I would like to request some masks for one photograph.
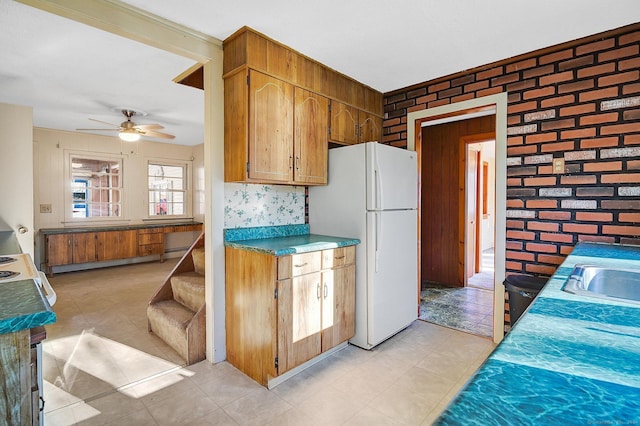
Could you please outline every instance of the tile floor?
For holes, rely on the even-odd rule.
[[[205,361],[185,368],[175,352],[147,330],[145,309],[147,300],[176,261],[170,259],[164,263],[152,263],[57,275],[50,280],[59,295],[55,308],[59,322],[47,327],[48,337],[43,346],[45,421],[46,425],[100,424],[127,425],[376,425],[429,425],[493,349],[495,345],[488,339],[419,321],[370,352],[350,346],[269,391],[253,381],[226,362],[213,365]]]

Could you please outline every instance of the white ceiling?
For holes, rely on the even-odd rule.
[[[538,49],[640,21],[640,2],[636,0],[538,0],[534,2],[522,0],[406,0],[398,1],[366,0],[307,2],[296,0],[238,0],[221,3],[208,0],[173,1],[127,0],[126,3],[222,40],[245,24],[383,93]],[[67,130],[96,126],[88,117],[118,124],[123,119],[112,108],[121,106],[144,110],[149,115],[133,120],[139,123],[160,123],[177,138],[172,143],[195,145],[203,141],[203,94],[199,90],[175,84],[171,80],[192,65],[192,61],[67,20],[10,0],[0,0],[0,102],[34,106],[34,126]]]

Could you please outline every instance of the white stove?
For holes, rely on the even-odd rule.
[[[30,255],[26,253],[17,254],[0,255],[0,286],[4,283],[20,280],[25,280],[32,279],[41,287],[51,306],[55,303],[57,297],[55,292],[48,281],[45,274],[37,270]]]

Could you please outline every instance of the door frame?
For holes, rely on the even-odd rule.
[[[504,287],[501,283],[505,280],[506,268],[506,168],[507,128],[507,113],[508,101],[506,91],[493,95],[454,103],[424,110],[416,111],[407,114],[407,149],[416,151],[418,158],[418,197],[418,248],[417,257],[421,252],[420,229],[421,217],[421,131],[422,123],[438,120],[447,121],[465,120],[477,116],[495,114],[496,125],[495,130],[495,238],[494,282],[493,325],[493,341],[498,344],[504,337]],[[418,271],[417,291],[420,292],[420,271]]]

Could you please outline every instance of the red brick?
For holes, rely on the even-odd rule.
[[[613,60],[626,57],[634,56],[639,54],[640,46],[638,45],[632,45],[630,46],[605,52],[598,55],[598,62],[606,62],[610,60]]]
[[[512,146],[523,145],[523,136],[511,136],[507,138],[507,146]]]
[[[612,38],[594,42],[580,46],[576,47],[576,56],[578,56],[589,53],[602,50],[608,49],[614,46],[615,40]]]
[[[621,222],[627,222],[640,223],[640,213],[620,213],[618,219]]]
[[[566,118],[564,119],[551,121],[541,122],[541,130],[543,131],[559,129],[566,128],[575,127],[575,118]]]
[[[630,174],[618,174],[602,175],[600,179],[602,183],[636,183],[640,182],[640,173],[634,173]]]
[[[573,141],[569,142],[551,143],[543,145],[542,146],[542,152],[548,152],[567,151],[572,150],[576,147]]]
[[[565,221],[570,220],[571,216],[571,212],[559,211],[542,211],[538,212],[538,219]]]
[[[612,75],[598,78],[598,86],[603,87],[613,85],[619,85],[628,82],[637,81],[640,76],[640,72],[636,70],[623,73],[619,73]]]
[[[611,88],[596,90],[588,92],[584,92],[579,94],[579,102],[586,102],[597,99],[610,98],[618,96],[618,87],[611,87]]]
[[[626,133],[636,133],[640,132],[640,122],[633,123],[621,124],[609,126],[605,126],[600,129],[600,133],[603,135],[615,134]]]
[[[618,112],[613,112],[609,113],[595,115],[585,116],[580,118],[580,125],[583,126],[605,123],[610,122],[614,122],[618,121]]]
[[[612,162],[605,162],[585,163],[583,166],[583,172],[590,172],[613,171],[622,171],[622,161],[614,161]]]
[[[434,93],[432,94],[420,97],[416,99],[416,103],[423,104],[423,103],[427,103],[433,101],[437,99],[437,95]]]
[[[587,242],[608,243],[615,243],[615,239],[613,237],[609,237],[592,235],[579,235],[578,237],[578,241],[581,242]]]
[[[613,221],[613,213],[595,212],[576,212],[576,220],[581,221],[604,222],[609,222]]]
[[[630,43],[639,42],[640,40],[640,31],[636,31],[628,34],[622,35],[619,38],[619,43],[620,45],[624,45]]]
[[[477,97],[480,97],[487,96],[495,94],[502,93],[502,91],[501,87],[492,87],[494,88],[483,89],[485,90],[480,90],[476,92]]]
[[[567,60],[560,63],[557,65],[558,71],[562,71],[569,70],[576,68],[582,68],[588,65],[592,65],[595,60],[594,55],[587,55],[589,56],[584,56]]]
[[[603,64],[591,67],[578,70],[577,73],[578,78],[590,77],[592,76],[610,73],[615,72],[615,63],[606,63],[608,64]]]
[[[570,223],[566,223],[562,225],[563,232],[569,233],[590,234],[598,234],[598,225],[580,224]]]
[[[510,64],[506,66],[506,72],[509,73],[516,71],[519,71],[525,69],[531,68],[536,66],[537,62],[537,58],[531,58],[511,64]]]
[[[516,229],[523,230],[524,228],[524,221],[520,220],[506,220],[506,228],[511,229]]]
[[[580,145],[581,149],[598,148],[610,147],[617,146],[619,141],[618,142],[618,137],[607,137],[605,138],[598,138],[581,140]]]
[[[539,254],[537,259],[539,262],[551,264],[558,265],[562,264],[564,262],[565,258],[564,256],[556,256],[541,254]]]
[[[552,276],[555,272],[556,268],[551,266],[547,266],[535,264],[526,264],[525,268],[526,272],[532,273],[537,275],[546,276]]]
[[[510,84],[507,84],[506,89],[506,91],[510,93],[523,91],[531,88],[536,87],[536,83],[535,79],[531,79],[527,80],[520,80]]]
[[[508,187],[518,187],[522,186],[522,179],[516,178],[508,178],[506,183]]]
[[[516,73],[512,74],[502,75],[501,76],[491,79],[491,86],[498,86],[518,81],[520,76]]]
[[[624,200],[614,199],[612,200],[602,200],[601,203],[602,209],[607,210],[619,209],[622,210],[640,210],[640,201],[636,200]]]
[[[527,102],[518,104],[512,104],[508,105],[508,114],[515,114],[521,112],[527,111],[534,110],[537,108],[537,102],[535,101],[531,101]]]
[[[640,83],[633,83],[635,84],[631,84],[623,86],[622,94],[625,95],[639,93],[640,91]]]
[[[525,246],[527,251],[539,252],[544,253],[557,253],[557,247],[554,245],[549,244],[531,243],[526,243]]]
[[[540,86],[544,86],[560,82],[572,80],[573,76],[573,71],[566,71],[559,73],[553,74],[546,76],[540,77],[539,82]]]
[[[553,172],[553,167],[551,166],[540,166],[538,169],[538,174],[552,174]]]
[[[526,79],[539,76],[551,74],[554,72],[554,67],[553,63],[548,65],[542,66],[536,68],[523,71],[522,74],[523,79]]]
[[[595,87],[594,81],[592,78],[587,80],[582,80],[574,81],[570,83],[563,84],[558,86],[558,94],[567,93],[579,92],[587,90]]]
[[[572,243],[573,241],[573,235],[569,234],[549,233],[541,233],[540,236],[540,240],[543,241],[555,242],[564,243]]]
[[[398,124],[400,124],[400,118],[392,118],[394,119],[390,119],[384,120],[383,125],[385,128],[397,125]]]
[[[506,201],[506,207],[509,208],[522,208],[524,207],[524,203],[522,200],[518,199],[511,199]]]
[[[537,147],[534,145],[524,145],[526,146],[510,147],[507,150],[507,155],[510,156],[514,156],[526,154],[533,154],[537,152]]]
[[[470,84],[464,86],[464,91],[467,92],[473,92],[479,90],[484,89],[489,87],[489,81],[487,80],[482,80],[484,81],[480,81]]]
[[[531,241],[535,240],[535,233],[531,232],[519,231],[511,230],[507,230],[506,234],[506,238],[511,239],[523,240],[527,240]]]
[[[447,98],[439,100],[430,102],[429,101],[428,106],[429,108],[433,108],[439,106],[447,105],[450,103],[450,99]]]
[[[442,90],[447,89],[450,87],[450,81],[444,81],[430,86],[429,85],[428,92],[430,93],[437,92]]]
[[[640,236],[640,226],[627,226],[607,225],[603,225],[602,234],[610,234],[626,236]]]
[[[627,110],[623,112],[623,119],[626,121],[640,121],[640,109],[635,109],[633,110]]]
[[[472,99],[476,98],[475,97],[473,93],[467,93],[469,94],[465,94],[451,98],[452,103],[454,103]]]
[[[561,185],[574,185],[595,184],[596,182],[596,176],[592,175],[563,175],[561,178]]]
[[[625,145],[636,144],[640,144],[640,135],[625,135],[624,138],[624,143]]]
[[[524,99],[531,99],[543,97],[547,97],[556,94],[555,87],[549,86],[551,87],[546,87],[538,89],[530,90],[524,93],[523,96]]]
[[[572,246],[561,246],[560,249],[560,253],[564,255],[568,255],[572,252],[574,247]]]
[[[546,55],[539,58],[539,63],[542,65],[567,59],[574,57],[573,52],[570,48],[569,50],[566,50]]]
[[[640,68],[640,57],[637,57],[629,59],[618,62],[618,67],[619,71],[624,71],[628,69],[631,69]]]
[[[506,241],[506,245],[505,246],[507,250],[522,250],[523,246],[523,242],[515,241]]]
[[[451,85],[455,87],[455,86],[459,86],[467,84],[472,83],[475,81],[475,74],[468,74],[451,80]]]
[[[526,208],[530,209],[549,208],[557,208],[558,202],[557,200],[543,200],[538,199],[534,200],[527,200],[526,203]]]
[[[516,125],[521,123],[521,117],[518,115],[512,115],[507,117],[507,125],[510,126]]]
[[[559,228],[559,224],[555,223],[543,222],[528,222],[527,225],[527,229],[533,231],[541,231],[554,232],[558,232]]]
[[[513,260],[534,261],[536,256],[532,253],[517,251],[506,251],[506,259]]]
[[[555,106],[570,104],[575,102],[575,96],[570,94],[570,95],[561,96],[542,100],[540,106],[544,108]]]
[[[593,137],[596,135],[596,130],[593,128],[588,128],[584,129],[580,129],[563,131],[561,133],[561,139],[577,139]]]
[[[574,106],[562,108],[560,110],[560,116],[576,115],[583,114],[591,113],[596,111],[596,103],[590,103],[588,104],[582,104]]]
[[[522,269],[522,264],[518,262],[508,261],[506,261],[505,264],[506,269],[508,270],[517,271],[521,271]]]
[[[558,183],[557,182],[555,175],[554,177],[543,177],[529,178],[525,178],[524,181],[525,186],[554,186]]]
[[[640,240],[636,238],[633,238],[621,237],[619,242],[621,243],[619,244],[629,245],[633,245],[637,246],[640,245]]]
[[[503,68],[501,67],[496,67],[494,68],[476,73],[476,80],[478,81],[491,78],[499,75],[503,73]]]
[[[527,143],[536,143],[555,142],[557,138],[558,140],[558,135],[554,133],[538,133],[534,135],[527,135]]]

